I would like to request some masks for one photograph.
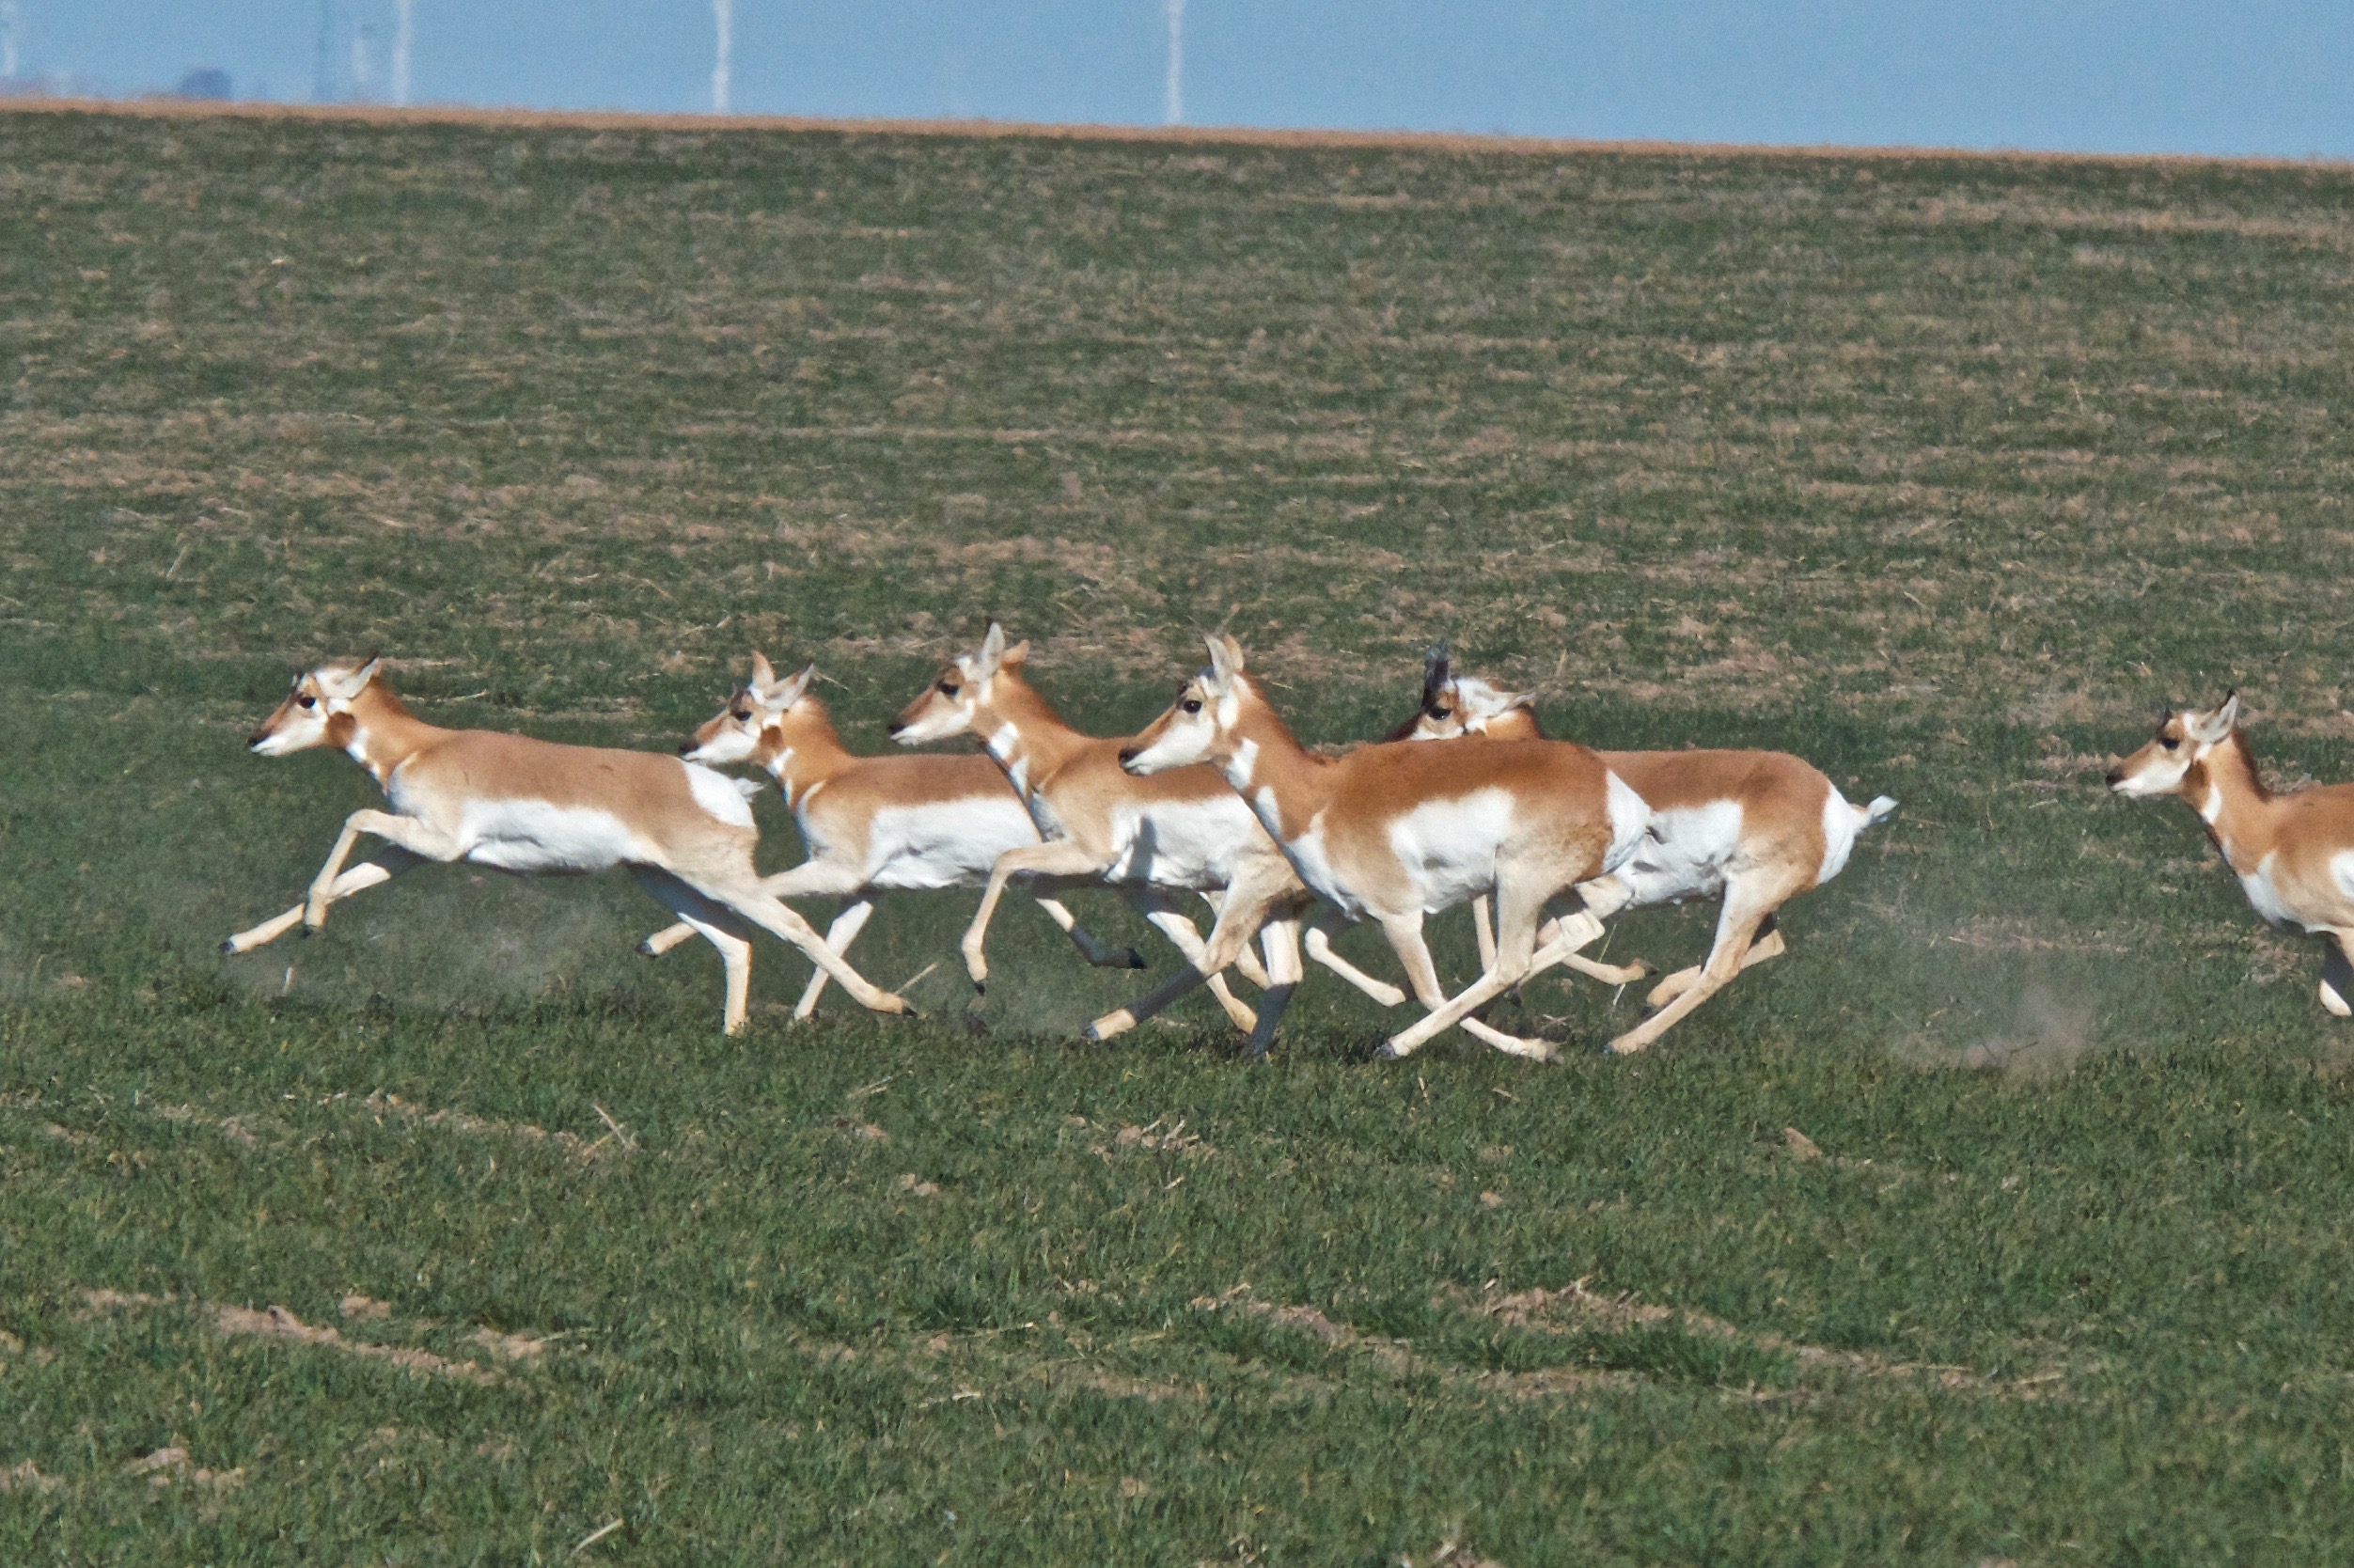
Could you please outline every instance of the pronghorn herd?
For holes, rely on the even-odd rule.
[[[1210,661],[1138,736],[1093,738],[1070,728],[1025,676],[1028,651],[993,621],[978,648],[946,665],[888,727],[908,746],[970,733],[987,754],[858,757],[845,748],[807,670],[784,681],[756,653],[750,682],[673,757],[433,727],[414,716],[388,687],[375,656],[306,671],[249,744],[261,756],[336,746],[369,772],[390,808],[353,812],[300,904],[223,943],[234,954],[324,923],[330,906],[427,860],[467,862],[527,875],[624,869],[679,921],[640,945],[651,955],[699,934],[724,960],[726,1031],[745,1025],[754,928],[784,939],[816,965],[793,1016],[807,1019],[829,980],[878,1012],[912,1011],[852,968],[845,955],[884,891],[983,887],[961,952],[976,988],[987,984],[986,932],[1003,892],[1017,879],[1091,964],[1140,968],[1144,960],[1083,930],[1058,895],[1091,885],[1116,888],[1186,960],[1170,981],[1088,1027],[1089,1038],[1111,1039],[1204,984],[1261,1056],[1303,975],[1302,951],[1389,1008],[1408,993],[1355,967],[1331,948],[1333,924],[1377,923],[1424,1014],[1390,1037],[1380,1054],[1401,1058],[1452,1027],[1511,1054],[1550,1060],[1554,1046],[1496,1028],[1482,1014],[1496,999],[1557,964],[1618,986],[1650,972],[1584,956],[1614,913],[1653,903],[1721,901],[1708,957],[1656,982],[1644,1021],[1609,1043],[1619,1053],[1643,1050],[1747,967],[1782,952],[1781,906],[1841,871],[1860,833],[1895,809],[1886,795],[1858,807],[1802,759],[1768,751],[1600,752],[1542,734],[1530,698],[1459,673],[1435,650],[1416,713],[1382,741],[1326,757],[1296,741],[1230,635],[1208,638]],[[2108,778],[2122,795],[2181,794],[2199,813],[2259,913],[2334,938],[2319,997],[2343,1017],[2354,994],[2354,785],[2272,795],[2260,782],[2232,697],[2214,711],[2181,711]],[[749,762],[775,778],[808,846],[802,865],[767,877],[754,870],[753,785],[714,770]],[[1472,903],[1483,973],[1450,997],[1422,935],[1428,917]],[[821,895],[841,902],[823,938],[784,899]],[[1184,907],[1190,895],[1214,917],[1207,937]],[[1230,969],[1259,989],[1254,1007],[1227,984]],[[363,834],[381,842],[354,862]]]

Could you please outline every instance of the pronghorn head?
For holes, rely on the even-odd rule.
[[[732,695],[725,710],[697,729],[692,739],[680,746],[680,754],[690,761],[715,764],[767,760],[785,747],[784,722],[804,700],[805,694],[817,670],[812,664],[793,679],[780,682],[762,654],[754,652],[750,682]]]
[[[1122,766],[1132,775],[1146,776],[1202,761],[1224,766],[1237,749],[1236,729],[1246,701],[1252,695],[1244,675],[1245,652],[1232,636],[1221,634],[1205,636],[1212,663],[1185,682],[1173,704],[1119,753]]]
[[[993,619],[979,648],[973,653],[961,656],[942,667],[930,688],[914,699],[891,721],[887,731],[902,745],[923,745],[969,731],[981,706],[990,699],[992,683],[1000,670],[1021,666],[1030,648],[1027,640],[1008,646],[1002,627]]]
[[[2241,713],[2236,692],[2232,692],[2213,710],[2188,709],[2166,713],[2153,740],[2112,768],[2106,776],[2109,788],[2116,793],[2136,798],[2177,793],[2190,769],[2234,734]]]
[[[326,745],[347,745],[357,724],[350,710],[380,672],[381,657],[373,653],[361,660],[334,661],[297,675],[286,698],[249,739],[249,750],[263,756],[283,756]]]
[[[1483,735],[1499,739],[1541,739],[1533,711],[1534,694],[1504,691],[1477,677],[1452,674],[1448,651],[1443,643],[1432,649],[1426,658],[1425,683],[1418,713],[1397,727],[1386,738],[1392,741],[1450,739],[1465,735]]]

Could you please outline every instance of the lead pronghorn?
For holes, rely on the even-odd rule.
[[[1097,880],[1117,886],[1177,946],[1236,1025],[1251,1033],[1251,1052],[1262,1054],[1300,975],[1296,917],[1307,893],[1242,801],[1209,769],[1196,769],[1148,781],[1127,776],[1120,765],[1122,740],[1090,737],[1070,728],[1021,674],[1029,645],[1008,645],[1002,628],[993,620],[977,651],[948,664],[889,726],[902,745],[925,744],[969,731],[979,737],[1028,808],[1044,841],[1010,851],[998,860],[962,949],[976,987],[986,984],[985,935],[995,907],[1012,876]],[[1202,968],[1205,948],[1197,927],[1169,903],[1169,892],[1201,893],[1218,908],[1216,932],[1229,935],[1220,963]],[[1310,953],[1388,1006],[1403,1000],[1403,992],[1354,970],[1311,930]],[[1257,1012],[1233,996],[1220,975],[1230,964],[1267,989]],[[1115,1036],[1153,1011],[1142,1006],[1106,1015],[1089,1031],[1095,1039]],[[1263,931],[1268,966],[1255,975],[1246,945]]]
[[[441,729],[415,718],[380,677],[380,661],[372,655],[363,662],[333,662],[305,673],[249,743],[258,755],[282,756],[331,745],[368,769],[394,809],[353,812],[301,905],[225,941],[224,951],[245,952],[301,926],[318,930],[332,902],[381,884],[424,861],[464,861],[518,873],[580,873],[626,866],[644,888],[719,949],[726,970],[725,1028],[731,1034],[745,1024],[750,956],[745,921],[799,947],[866,1006],[887,1013],[910,1011],[899,997],[875,988],[832,952],[802,917],[766,891],[752,860],[758,829],[738,782],[676,757],[556,744],[502,732]],[[348,870],[346,861],[362,833],[386,842]]]
[[[779,898],[832,895],[845,901],[824,939],[839,957],[856,937],[884,890],[968,887],[983,885],[1002,854],[1042,841],[1025,805],[987,757],[941,755],[855,756],[844,747],[822,699],[808,690],[816,666],[780,682],[762,654],[753,653],[751,681],[680,750],[689,761],[712,764],[758,763],[777,780],[809,851],[803,864],[766,880],[767,891]],[[1034,886],[1033,897],[1092,964],[1141,969],[1144,961],[1130,949],[1109,949],[1078,925],[1064,905]],[[696,933],[683,921],[640,944],[648,954],[661,953]],[[809,1017],[830,976],[819,967],[794,1009],[795,1020]]]
[[[2330,1013],[2347,1017],[2354,990],[2354,783],[2321,786],[2276,794],[2263,783],[2252,750],[2238,728],[2239,701],[2234,691],[2213,711],[2188,709],[2167,715],[2152,741],[2111,769],[2106,780],[2112,792],[2136,797],[2177,794],[2196,811],[2257,913],[2270,925],[2287,921],[2331,938],[2317,997]]]
[[[1718,926],[1706,961],[1663,978],[1645,999],[1654,1015],[1609,1044],[1616,1053],[1642,1050],[1745,968],[1784,951],[1777,913],[1786,902],[1831,879],[1844,867],[1860,832],[1895,810],[1895,800],[1878,795],[1866,807],[1852,806],[1821,772],[1794,755],[1756,750],[1692,750],[1670,752],[1600,752],[1603,761],[1651,804],[1652,835],[1613,875],[1627,888],[1629,908],[1721,896]],[[1394,733],[1419,741],[1479,735],[1493,740],[1527,740],[1541,736],[1530,694],[1502,692],[1477,678],[1454,676],[1443,648],[1427,659],[1422,707]]]
[[[1186,683],[1173,705],[1120,755],[1122,767],[1142,776],[1206,760],[1220,769],[1310,887],[1349,919],[1379,922],[1429,1015],[1385,1043],[1383,1056],[1403,1057],[1453,1023],[1511,1054],[1551,1059],[1557,1054],[1547,1043],[1511,1036],[1470,1015],[1474,1010],[1593,940],[1627,892],[1607,874],[1625,861],[1644,836],[1650,814],[1643,799],[1587,747],[1542,740],[1464,746],[1372,745],[1332,760],[1310,753],[1296,741],[1248,672],[1240,644],[1223,635],[1208,638],[1211,666]],[[1492,890],[1499,909],[1498,954],[1485,973],[1451,1001],[1442,993],[1420,929],[1426,916]],[[1539,949],[1537,928],[1547,901],[1574,887],[1587,907],[1556,923],[1554,937]],[[1215,941],[1201,966],[1217,964],[1225,950]]]

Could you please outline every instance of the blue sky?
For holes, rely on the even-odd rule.
[[[2354,156],[2354,0],[1186,0],[1185,118],[1195,124],[1489,131],[1582,137]],[[733,0],[732,107],[751,113],[1155,123],[1162,118],[1165,0]],[[685,112],[709,106],[714,33],[712,0],[415,0],[414,101]],[[198,66],[227,70],[238,95],[306,102],[313,96],[322,0],[17,0],[19,71],[115,94],[167,87]],[[331,97],[353,94],[353,40],[365,28],[365,68],[383,95],[395,0],[332,0]]]

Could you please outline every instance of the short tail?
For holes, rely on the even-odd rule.
[[[1896,810],[1899,803],[1893,798],[1883,794],[1875,797],[1866,806],[1857,808],[1860,820],[1859,827],[1867,827],[1885,820]]]

